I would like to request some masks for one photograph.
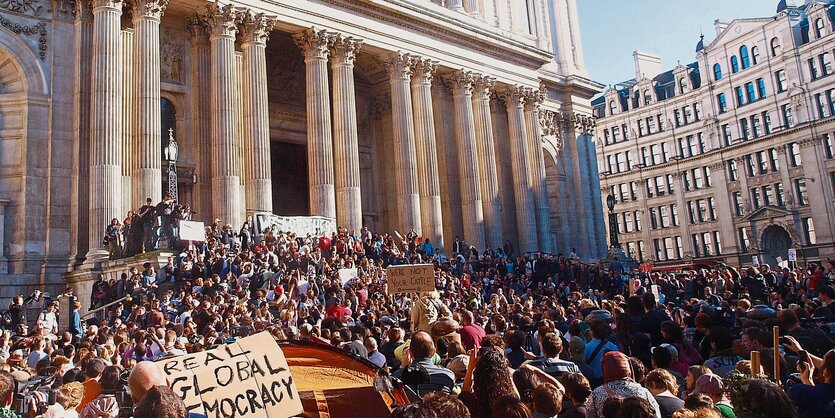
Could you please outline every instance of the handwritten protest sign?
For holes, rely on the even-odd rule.
[[[386,271],[388,287],[388,293],[397,293],[435,291],[435,283],[434,266],[430,264],[417,264],[415,265],[409,265],[389,266]]]
[[[357,268],[343,268],[338,270],[339,277],[341,282],[343,286],[347,283],[352,279],[358,278],[358,272]]]
[[[189,412],[204,415],[210,418],[241,418],[252,417],[285,418],[295,416],[303,412],[301,401],[287,362],[281,349],[269,333],[263,332],[211,350],[158,360],[172,389],[184,402]]]
[[[180,239],[186,241],[204,241],[206,236],[205,233],[204,222],[188,221],[180,221],[179,225],[180,231]]]

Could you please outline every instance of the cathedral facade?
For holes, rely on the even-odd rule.
[[[168,187],[168,163],[162,151],[172,138],[180,148],[176,161],[178,200],[194,208],[198,221],[219,220],[237,229],[253,212],[326,216],[351,230],[366,225],[376,231],[413,230],[437,244],[449,246],[456,236],[478,247],[500,247],[507,239],[520,251],[576,252],[583,260],[603,257],[606,250],[590,98],[603,87],[586,78],[575,0],[299,0],[280,2],[250,0],[220,3],[189,0],[12,0],[0,4],[0,249],[0,272],[7,278],[0,287],[2,301],[37,287],[55,292],[63,289],[65,272],[91,270],[107,256],[102,241],[106,225],[140,207],[148,197],[156,203]]]

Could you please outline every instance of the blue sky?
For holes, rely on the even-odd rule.
[[[661,55],[663,69],[672,69],[679,60],[683,63],[695,62],[695,46],[699,39],[700,30],[704,32],[706,44],[716,37],[713,22],[717,19],[728,21],[737,18],[774,16],[778,0],[577,0],[585,59],[591,78],[603,84],[614,84],[634,77],[633,50],[641,50]]]

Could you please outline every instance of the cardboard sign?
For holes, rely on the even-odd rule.
[[[758,256],[752,256],[752,264],[755,266],[760,266],[760,264]]]
[[[196,241],[201,242],[205,241],[206,236],[205,231],[204,222],[188,221],[180,221],[179,227],[179,231],[180,239],[184,241]]]
[[[796,262],[797,260],[797,250],[795,249],[788,249],[788,261]]]
[[[241,339],[234,343],[220,346],[212,350],[158,360],[171,388],[184,402],[188,412],[204,415],[209,418],[248,417],[286,418],[303,413],[302,404],[287,362],[281,349],[269,333],[263,332]]]
[[[339,278],[343,286],[347,284],[350,280],[358,278],[358,273],[357,268],[343,268],[338,270]]]
[[[657,303],[661,303],[660,294],[660,290],[658,285],[653,285],[655,284],[651,285],[651,291],[654,296]]]
[[[435,290],[435,281],[434,266],[431,264],[416,264],[410,265],[389,266],[386,271],[388,287],[388,293],[425,292],[430,292]]]

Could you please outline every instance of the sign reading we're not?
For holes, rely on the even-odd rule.
[[[388,294],[396,293],[419,292],[430,292],[435,290],[435,277],[434,266],[431,264],[415,264],[411,265],[406,265],[390,266],[386,269],[387,287]]]

